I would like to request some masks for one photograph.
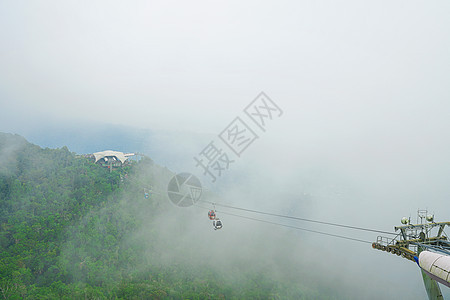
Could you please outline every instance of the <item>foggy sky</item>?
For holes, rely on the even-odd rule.
[[[332,1],[135,1],[128,3],[117,1],[38,1],[1,1],[0,6],[0,64],[1,98],[7,109],[17,109],[75,119],[91,119],[144,127],[179,128],[208,131],[209,127],[218,128],[262,90],[281,102],[289,120],[321,120],[320,127],[332,130],[339,120],[340,127],[379,127],[379,113],[385,121],[400,123],[444,118],[448,103],[450,27],[448,2],[398,1],[365,2],[351,1],[336,3]]]
[[[309,217],[391,230],[404,215],[414,217],[417,208],[429,208],[440,222],[450,220],[450,156],[450,85],[450,4],[446,1],[371,1],[156,1],[0,1],[0,131],[20,132],[31,126],[49,119],[65,122],[97,122],[145,128],[210,134],[213,138],[225,128],[260,91],[264,91],[285,111],[232,167],[217,188],[228,191],[228,203],[280,211],[293,207],[295,214],[309,213]],[[419,293],[417,300],[425,295],[417,268],[404,260],[355,245],[355,260],[350,266],[375,270],[372,280],[376,283],[390,281],[379,274],[391,274],[400,294],[410,287]],[[165,146],[186,159],[174,171],[196,171],[192,159],[211,139],[178,142],[167,138]],[[313,196],[314,201],[303,203],[295,196],[287,200],[278,195],[305,195]],[[334,258],[325,259],[324,264],[334,262],[344,255],[333,252]],[[349,286],[353,279],[343,276],[344,286]],[[311,246],[324,242],[312,237]],[[348,249],[346,243],[336,242],[338,246]]]

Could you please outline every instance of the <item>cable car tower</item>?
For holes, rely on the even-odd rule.
[[[427,210],[417,210],[417,220],[416,224],[411,224],[411,218],[404,217],[400,220],[403,226],[394,226],[395,231],[399,231],[398,235],[393,238],[378,236],[376,242],[372,243],[372,247],[379,250],[386,251],[417,263],[421,269],[423,279],[429,300],[444,299],[437,282],[450,287],[450,242],[448,237],[444,230],[446,226],[450,226],[450,222],[434,222],[434,215],[429,214]],[[428,262],[431,258],[432,262]]]

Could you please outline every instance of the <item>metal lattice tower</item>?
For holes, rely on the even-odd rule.
[[[404,226],[395,226],[394,229],[400,232],[393,238],[378,236],[376,242],[372,243],[372,248],[392,253],[412,261],[416,262],[420,253],[426,250],[450,256],[450,243],[447,235],[445,232],[445,227],[450,226],[450,222],[434,222],[434,215],[429,214],[427,210],[418,210],[416,224],[411,224],[411,218],[404,217],[401,221]],[[429,300],[439,300],[444,298],[436,281],[431,278],[421,269],[423,279]]]

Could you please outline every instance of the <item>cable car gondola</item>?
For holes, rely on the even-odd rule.
[[[221,229],[223,225],[222,224],[221,220],[216,218],[217,219],[213,220],[213,224],[214,230],[216,230]]]
[[[208,213],[208,216],[210,220],[215,220],[216,216],[216,214],[214,210],[210,210]]]

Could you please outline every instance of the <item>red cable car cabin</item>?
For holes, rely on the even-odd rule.
[[[216,216],[215,212],[213,211],[215,210],[211,210],[208,212],[208,216],[210,220],[214,220]]]

